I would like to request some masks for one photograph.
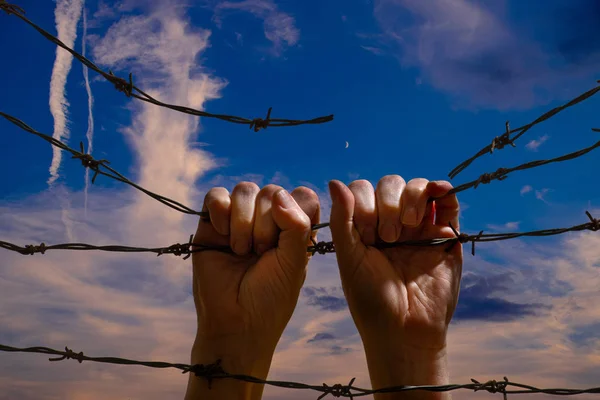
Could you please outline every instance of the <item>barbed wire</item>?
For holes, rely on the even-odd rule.
[[[107,165],[111,162],[107,160],[96,160],[89,154],[85,154],[83,142],[79,142],[81,151],[75,150],[51,136],[38,132],[19,119],[13,116],[0,111],[0,115],[20,128],[45,140],[49,143],[73,154],[72,158],[81,160],[83,167],[91,169],[95,172],[91,181],[93,184],[98,174],[106,176],[132,186],[169,207],[186,214],[198,215],[205,221],[210,221],[210,216],[208,212],[196,211],[176,201],[157,194],[145,189],[131,181]],[[477,179],[451,189],[446,195],[436,198],[429,198],[428,202],[472,188],[476,189],[481,184],[487,184],[494,180],[502,181],[507,178],[509,173],[514,171],[528,169],[555,162],[570,160],[581,156],[600,146],[600,141],[591,146],[550,160],[536,160],[511,168],[500,168],[492,173],[484,173]],[[51,249],[92,250],[123,251],[127,252],[142,251],[158,252],[162,248],[149,249],[121,246],[95,246],[77,243],[73,244],[55,245],[56,247],[51,247],[30,246],[28,251],[18,246],[2,241],[8,250],[25,251],[21,254],[30,254],[31,249],[36,249],[35,252],[40,252]],[[462,244],[470,240],[474,243],[473,236],[460,236],[452,227],[456,234],[456,238],[431,239],[426,241],[418,241],[400,242],[389,244],[382,242],[381,246],[392,247],[404,245],[414,245],[418,246],[443,244],[451,240],[463,240]],[[335,252],[333,242],[320,242],[309,248],[307,252],[323,254]],[[329,221],[310,226],[313,231],[330,226]],[[218,246],[212,248],[208,246],[199,251],[212,250],[224,250]],[[110,174],[99,169],[104,167]],[[177,247],[178,251],[183,251],[183,247]],[[506,236],[507,239],[519,236]],[[111,250],[120,247],[124,250]],[[519,235],[525,235],[529,233],[520,233]],[[180,244],[176,246],[185,246]],[[479,235],[475,237],[483,237]]]
[[[333,120],[333,114],[308,120],[298,120],[271,118],[272,106],[268,111],[265,119],[261,118],[249,119],[232,115],[214,114],[199,110],[183,106],[175,105],[162,102],[154,98],[133,84],[132,74],[130,72],[128,80],[115,76],[110,70],[106,73],[87,58],[70,48],[57,38],[24,16],[25,11],[22,7],[8,3],[4,0],[0,0],[0,10],[5,11],[9,15],[14,15],[34,28],[47,39],[67,51],[88,68],[93,70],[102,76],[114,85],[117,90],[124,93],[128,97],[133,97],[140,100],[187,114],[202,117],[214,118],[238,124],[246,124],[257,133],[261,129],[265,129],[270,126],[274,127],[293,126],[307,124],[322,124]]]
[[[521,127],[510,130],[510,126],[509,121],[506,121],[505,126],[506,132],[500,136],[495,137],[492,141],[492,143],[483,148],[477,153],[454,168],[448,175],[452,179],[465,169],[476,159],[488,153],[492,154],[496,149],[500,150],[509,145],[513,147],[516,147],[514,143],[516,140],[534,126],[552,117],[561,111],[577,104],[591,97],[600,91],[600,85],[599,85],[578,96],[567,103],[561,106],[556,107],[542,115],[532,122]],[[516,132],[520,132],[511,139],[509,135]],[[600,129],[596,128],[592,128],[593,131],[600,132]],[[600,80],[596,82],[600,84]]]
[[[472,242],[472,255],[475,256],[475,243],[505,240],[521,237],[540,237],[556,235],[564,233],[587,230],[596,231],[600,230],[600,219],[593,218],[589,211],[584,211],[591,222],[586,223],[567,228],[556,228],[527,232],[483,234],[483,230],[476,235],[471,235],[460,233],[449,223],[450,227],[456,236],[449,238],[438,238],[422,240],[410,240],[391,243],[379,242],[372,246],[376,248],[381,249],[403,246],[436,246],[450,244],[444,251],[449,252],[456,243],[465,243]],[[141,253],[146,252],[157,253],[157,257],[163,254],[173,254],[177,256],[186,255],[183,259],[187,259],[194,253],[214,250],[230,254],[235,254],[229,246],[210,246],[193,243],[193,233],[186,244],[177,243],[167,247],[157,248],[146,248],[115,245],[98,246],[80,243],[71,243],[52,245],[47,245],[43,242],[39,245],[27,245],[22,247],[9,242],[0,241],[0,247],[24,255],[32,255],[38,253],[44,254],[49,250],[97,250],[115,252]],[[311,238],[313,245],[307,248],[307,252],[313,255],[320,254],[335,253],[335,246],[333,242],[317,242]]]
[[[81,352],[77,353],[66,347],[64,352],[45,347],[18,348],[0,344],[0,351],[48,354],[60,356],[49,361],[75,359],[80,363],[87,361],[124,365],[140,365],[153,368],[174,368],[207,380],[210,389],[213,379],[231,379],[292,389],[310,389],[321,393],[319,400],[327,396],[354,398],[373,394],[420,390],[442,392],[460,389],[483,390],[493,393],[502,393],[505,400],[508,394],[543,393],[558,395],[570,395],[588,393],[600,393],[600,387],[581,390],[577,389],[541,389],[533,386],[512,382],[505,376],[502,381],[491,380],[481,383],[473,378],[470,384],[429,385],[413,386],[406,385],[370,390],[352,386],[356,378],[351,379],[348,385],[336,384],[330,386],[324,383],[320,386],[286,381],[269,381],[242,374],[231,374],[223,370],[220,359],[211,364],[175,364],[157,361],[138,361],[114,357],[88,357]],[[14,15],[34,28],[47,39],[70,53],[84,65],[101,75],[127,96],[159,106],[194,116],[214,118],[238,124],[246,124],[256,132],[271,126],[292,126],[304,124],[320,124],[334,120],[332,115],[320,117],[309,120],[295,120],[271,118],[272,106],[268,111],[265,119],[261,118],[248,119],[231,115],[213,114],[183,106],[164,103],[149,95],[133,84],[133,77],[130,72],[128,80],[115,76],[112,71],[106,73],[89,60],[25,17],[25,11],[22,7],[0,0],[0,9],[10,15]],[[210,246],[194,244],[192,234],[187,243],[158,248],[144,248],[114,245],[98,246],[81,243],[71,243],[52,245],[28,245],[21,247],[11,243],[0,241],[0,247],[23,255],[44,254],[48,250],[97,250],[119,252],[152,252],[159,256],[163,254],[185,255],[184,260],[190,257],[192,253],[211,250],[234,254],[229,246]],[[55,146],[72,153],[72,158],[81,160],[83,166],[94,171],[92,184],[99,175],[104,175],[132,186],[160,202],[183,213],[197,215],[206,222],[210,220],[209,213],[196,211],[180,203],[142,188],[108,166],[109,160],[96,160],[89,154],[85,154],[83,142],[79,142],[81,151],[73,150],[63,143],[49,136],[36,131],[15,117],[0,112],[3,117],[21,128],[46,140]],[[561,234],[571,231],[600,230],[600,220],[594,219],[589,212],[585,212],[591,222],[567,228],[558,228],[527,232],[513,233],[483,234],[471,235],[460,233],[449,223],[456,237],[406,241],[393,243],[377,242],[374,247],[387,248],[405,245],[412,246],[433,246],[449,244],[445,251],[450,251],[455,244],[472,242],[472,254],[475,255],[475,242],[497,241],[527,236],[547,236]],[[527,125],[511,130],[508,120],[506,124],[506,132],[493,140],[490,144],[452,170],[449,175],[451,179],[468,167],[474,160],[489,152],[509,146],[515,147],[514,142],[531,128],[564,110],[585,100],[600,91],[599,85],[565,104],[549,111]],[[446,196],[496,180],[504,180],[510,172],[576,158],[600,146],[600,140],[595,145],[554,159],[533,161],[513,168],[500,168],[494,172],[482,174],[478,179],[451,189]],[[323,254],[336,252],[333,242],[317,242],[313,239],[313,246],[307,247],[307,252]],[[311,226],[313,230],[329,226],[328,222]],[[515,386],[526,390],[507,391],[507,386]],[[595,132],[600,132],[599,128],[591,128]],[[519,133],[511,138],[510,134]]]
[[[365,389],[353,386],[356,378],[352,378],[348,385],[336,384],[330,386],[325,383],[321,385],[313,385],[288,381],[265,380],[244,374],[232,374],[227,372],[221,367],[221,358],[211,364],[193,364],[171,363],[159,361],[139,361],[115,357],[92,357],[84,355],[82,351],[77,353],[65,346],[65,352],[46,347],[39,347],[19,348],[0,344],[0,351],[34,353],[54,355],[61,356],[57,358],[49,358],[50,362],[72,359],[77,360],[80,364],[84,361],[88,361],[121,365],[138,365],[153,368],[163,369],[170,368],[181,370],[183,374],[192,373],[196,376],[207,380],[209,389],[212,388],[212,379],[230,379],[291,389],[308,389],[322,393],[317,399],[321,400],[328,395],[335,397],[347,397],[351,399],[378,393],[386,393],[422,390],[433,392],[443,392],[461,389],[469,389],[476,392],[484,390],[490,393],[502,393],[505,400],[509,394],[519,394],[542,393],[556,395],[572,395],[588,393],[600,393],[600,387],[585,389],[569,389],[559,388],[545,389],[510,381],[504,376],[503,381],[489,380],[483,383],[471,378],[472,384],[422,385],[415,386],[407,385],[400,385],[376,389]],[[527,390],[505,390],[509,386],[519,387]]]

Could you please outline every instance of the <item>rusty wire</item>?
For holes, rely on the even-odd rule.
[[[268,111],[265,119],[261,118],[248,119],[242,117],[219,114],[214,114],[182,106],[165,103],[154,98],[133,84],[132,73],[129,74],[128,80],[116,76],[110,71],[107,73],[101,69],[88,59],[67,46],[57,38],[34,23],[24,16],[25,12],[23,8],[0,0],[0,9],[5,11],[7,14],[16,16],[34,28],[46,38],[71,54],[83,64],[90,69],[92,69],[114,85],[117,90],[124,93],[128,97],[133,97],[140,100],[187,114],[202,117],[207,117],[214,118],[238,124],[246,124],[257,133],[261,129],[265,129],[270,126],[275,127],[303,125],[304,124],[319,124],[329,122],[333,120],[334,115],[323,116],[308,120],[298,120],[271,118],[272,106]]]
[[[132,186],[169,207],[186,214],[198,215],[205,221],[210,221],[209,212],[196,211],[178,202],[147,190],[134,183],[107,165],[110,161],[104,160],[96,160],[89,154],[84,153],[83,143],[80,142],[81,151],[73,150],[65,144],[45,134],[36,131],[20,120],[15,117],[0,111],[0,115],[22,129],[39,137],[60,148],[73,154],[72,158],[81,160],[84,167],[94,170],[93,184],[98,174],[104,175]],[[484,173],[477,179],[454,188],[447,192],[443,197],[461,192],[470,188],[476,188],[481,184],[486,184],[494,180],[505,180],[510,172],[532,168],[551,163],[573,159],[581,156],[600,146],[600,141],[589,147],[549,160],[536,160],[511,168],[500,168],[492,173]],[[488,239],[480,241],[503,240],[519,236],[512,236],[482,235],[472,236],[460,234],[452,227],[456,235],[455,238],[430,239],[425,241],[414,241],[378,244],[384,248],[405,245],[413,245],[418,246],[443,244],[450,241],[473,242],[472,254],[474,254],[475,237]],[[150,251],[156,252],[160,249],[142,249],[133,247],[113,246],[94,246],[82,244],[72,244],[76,247],[63,247],[72,245],[64,244],[52,248],[57,249],[122,251],[120,250],[106,250],[122,247],[124,252],[137,251]],[[333,242],[319,242],[309,247],[307,251],[313,254],[317,253],[322,254],[335,252]],[[28,255],[31,250],[27,250],[6,242],[2,247]],[[316,230],[329,226],[329,221],[311,226],[311,230]],[[219,247],[212,248],[207,246],[200,251],[213,250],[224,251]],[[530,233],[506,234],[502,235],[511,235],[528,236]],[[110,174],[100,170],[101,166],[110,172]],[[431,198],[427,201],[433,201],[440,198]],[[40,249],[34,252],[42,252]]]
[[[488,153],[492,154],[495,149],[499,150],[509,145],[516,148],[514,142],[534,126],[552,117],[561,111],[577,104],[589,98],[600,91],[600,85],[599,85],[576,97],[565,104],[554,108],[550,110],[530,123],[515,129],[510,130],[509,120],[505,124],[506,131],[500,136],[495,137],[490,144],[483,148],[476,154],[463,162],[453,169],[448,175],[452,179],[465,169],[476,159]],[[510,139],[510,135],[519,131],[519,133]],[[600,132],[600,129],[592,128],[593,131]],[[600,80],[596,82],[600,83]]]
[[[539,237],[556,235],[569,232],[588,230],[595,231],[600,230],[600,219],[593,218],[589,211],[585,212],[591,222],[586,223],[567,228],[556,228],[526,232],[484,234],[481,230],[476,236],[458,232],[450,223],[450,227],[456,236],[448,238],[440,238],[421,240],[412,240],[390,243],[380,241],[372,246],[381,249],[403,246],[435,246],[449,244],[445,251],[449,252],[456,243],[465,243],[472,242],[472,255],[475,256],[475,243],[505,240],[521,237]],[[32,255],[38,253],[44,254],[49,250],[101,250],[101,251],[138,253],[147,252],[157,253],[157,257],[163,254],[173,254],[177,256],[186,255],[185,260],[193,253],[213,250],[230,254],[235,254],[229,246],[210,246],[193,243],[193,233],[186,244],[177,243],[167,247],[159,248],[145,248],[115,245],[97,246],[80,243],[71,243],[52,245],[47,245],[43,242],[39,245],[27,245],[22,247],[9,242],[0,241],[0,247],[24,255]],[[307,252],[313,255],[320,254],[335,253],[335,247],[334,242],[317,242],[312,238],[313,245],[307,248]]]
[[[572,395],[588,393],[600,393],[600,387],[585,389],[566,389],[560,388],[544,389],[511,381],[505,376],[502,381],[488,380],[483,383],[471,378],[472,383],[466,384],[426,385],[413,386],[409,385],[401,385],[377,389],[365,389],[353,386],[356,378],[352,378],[348,385],[336,384],[330,386],[325,383],[321,385],[315,385],[286,381],[270,381],[243,374],[232,374],[227,372],[221,367],[221,358],[211,364],[193,364],[172,363],[157,361],[139,361],[114,357],[92,357],[84,355],[82,351],[77,353],[65,346],[65,351],[60,351],[46,347],[17,348],[0,344],[0,351],[34,353],[56,355],[61,357],[55,358],[49,358],[49,361],[58,361],[73,359],[81,363],[85,361],[122,365],[139,365],[147,367],[160,369],[171,368],[181,370],[183,374],[192,373],[196,376],[207,380],[209,389],[212,388],[212,379],[230,379],[291,389],[308,389],[322,393],[317,399],[322,399],[329,395],[336,397],[361,397],[378,393],[386,393],[422,390],[433,392],[443,392],[461,389],[467,389],[475,391],[486,391],[490,393],[502,393],[505,400],[509,394],[520,394],[541,393],[557,395]],[[509,386],[513,386],[526,390],[505,390]]]

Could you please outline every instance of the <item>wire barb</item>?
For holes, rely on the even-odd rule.
[[[115,87],[119,92],[123,92],[128,98],[132,96],[133,91],[134,87],[132,77],[132,73],[129,73],[129,82],[122,78],[115,76],[111,70],[109,70],[109,76],[104,77],[112,83],[113,83]]]
[[[506,400],[507,398],[506,387],[509,382],[506,376],[503,378],[505,382],[498,382],[495,380],[490,380],[483,384],[472,378],[471,377],[471,381],[478,385],[474,390],[475,392],[479,390],[486,390],[490,393],[497,393],[499,392],[503,394],[503,399]]]
[[[352,378],[348,385],[336,384],[330,387],[325,383],[323,383],[323,388],[326,390],[323,394],[319,396],[317,400],[320,400],[330,394],[336,398],[341,396],[348,397],[353,400],[353,394],[350,392],[352,385],[356,378]]]
[[[94,184],[97,176],[100,172],[99,167],[110,163],[109,161],[104,159],[100,160],[95,160],[91,155],[84,152],[84,147],[83,142],[80,142],[80,146],[81,152],[72,156],[71,159],[80,159],[84,167],[89,168],[95,172],[91,180],[92,184]]]
[[[265,129],[269,126],[272,107],[270,107],[267,114],[266,119],[259,118],[253,119],[249,126],[250,129],[254,129],[254,133],[260,131],[260,129]]]
[[[59,358],[50,358],[49,361],[61,361],[67,359],[73,359],[77,360],[80,364],[83,362],[83,356],[84,358],[83,352],[76,353],[72,351],[72,350],[65,346],[65,353]]]
[[[500,136],[495,137],[492,142],[491,144],[490,153],[493,153],[494,150],[497,149],[499,150],[504,148],[507,145],[511,145],[512,147],[516,147],[516,146],[510,138],[510,128],[509,121],[506,121],[505,125],[506,127],[506,132]]]
[[[8,15],[13,14],[17,15],[21,15],[25,14],[25,12],[23,8],[19,6],[12,4],[7,3],[5,0],[0,0],[0,10],[2,10]]]

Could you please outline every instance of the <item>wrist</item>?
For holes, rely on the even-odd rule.
[[[370,346],[365,345],[368,367],[373,389],[379,389],[388,387],[406,385],[410,386],[433,385],[446,385],[450,383],[447,365],[447,355],[446,348],[434,349],[419,349],[402,346],[395,347],[391,346]],[[414,399],[433,400],[450,400],[452,395],[448,392],[436,392],[424,390],[411,390],[407,391],[374,394],[374,400],[410,400]]]
[[[242,339],[231,338],[213,339],[202,338],[197,336],[192,348],[191,357],[191,364],[212,364],[221,359],[220,366],[226,373],[240,375],[248,375],[259,379],[266,380],[274,352],[276,346],[265,346],[265,343],[254,343],[246,337]],[[212,379],[211,388],[208,387],[208,380],[203,377],[198,377],[190,373],[185,400],[211,400],[215,399],[250,400],[260,400],[265,384],[253,383],[231,378],[218,378]]]

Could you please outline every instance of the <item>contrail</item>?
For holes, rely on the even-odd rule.
[[[88,126],[86,134],[87,142],[87,153],[91,154],[93,148],[94,122],[92,110],[93,110],[93,96],[91,90],[89,79],[89,71],[82,63],[82,68],[84,77],[85,85],[88,97]],[[87,14],[84,3],[83,14],[83,22],[82,45],[82,54],[85,58],[86,54],[87,21]],[[89,169],[85,168],[84,208],[85,218],[87,218],[87,207],[89,183]]]
[[[58,140],[65,141],[69,138],[69,131],[67,126],[68,102],[65,96],[65,87],[72,64],[72,55],[61,48],[57,48],[56,57],[51,76],[49,104],[54,121],[53,137]],[[55,19],[58,38],[68,46],[73,47],[77,34],[77,26],[82,13],[82,0],[58,0],[55,12]],[[56,146],[53,150],[53,156],[50,168],[50,177],[47,182],[50,187],[50,191],[55,193],[59,200],[62,211],[61,218],[65,227],[67,239],[74,242],[72,223],[69,213],[70,203],[65,187],[55,188],[54,184],[58,176],[58,171],[62,158],[62,152]]]
[[[50,111],[54,120],[54,129],[53,136],[55,139],[63,141],[69,138],[69,131],[67,125],[67,109],[69,104],[65,97],[65,89],[67,78],[71,68],[73,56],[63,49],[57,47],[56,52],[56,57],[52,72],[50,87],[50,97],[49,101]],[[58,33],[57,37],[69,47],[73,47],[77,34],[77,27],[82,11],[82,0],[58,0],[55,12],[56,29]],[[47,182],[50,186],[55,182],[58,177],[58,171],[62,158],[62,154],[59,148],[53,147],[53,156],[50,168],[50,177]]]

